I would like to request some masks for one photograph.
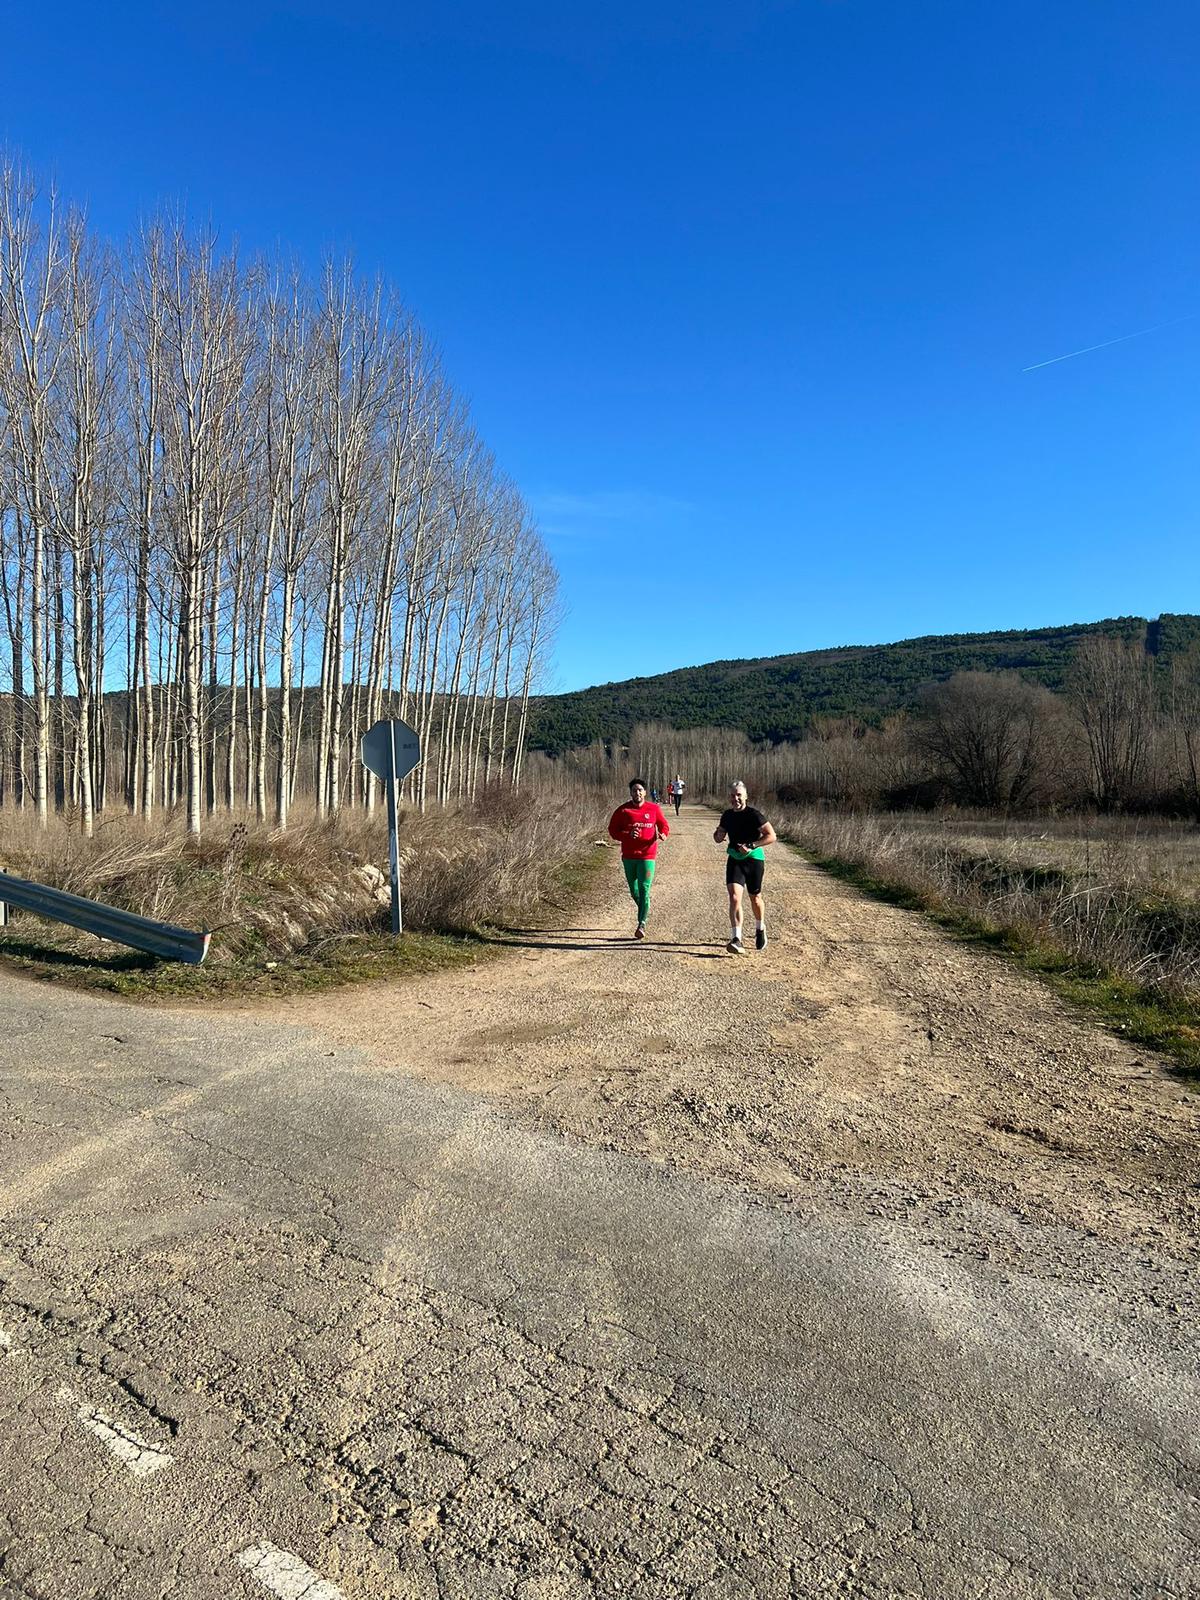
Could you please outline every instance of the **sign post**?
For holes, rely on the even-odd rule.
[[[416,767],[420,760],[420,742],[417,733],[402,720],[378,720],[364,735],[361,744],[361,758],[365,766],[384,783],[387,799],[389,831],[389,851],[392,899],[392,932],[397,935],[402,932],[402,917],[397,834],[398,790],[400,781]]]

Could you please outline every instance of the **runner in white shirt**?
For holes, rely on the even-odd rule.
[[[669,792],[677,817],[680,812],[680,808],[686,785],[681,775],[677,774],[669,786]]]

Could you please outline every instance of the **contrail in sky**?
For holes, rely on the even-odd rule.
[[[1031,372],[1085,354],[1177,325],[1185,321],[1194,320],[1200,313],[1192,313],[1157,325],[1080,349],[1021,369],[1023,373]]]

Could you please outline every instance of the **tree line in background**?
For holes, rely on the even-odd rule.
[[[1200,615],[1164,613],[1157,618],[1124,617],[1058,627],[983,633],[929,636],[887,644],[841,647],[766,658],[719,661],[558,695],[538,696],[531,714],[530,744],[553,755],[602,739],[628,743],[636,724],[657,720],[680,730],[720,726],[743,732],[755,741],[795,742],[806,738],[816,717],[857,718],[872,726],[915,705],[922,686],[963,672],[1015,671],[1029,681],[1062,693],[1078,646],[1091,637],[1113,637],[1140,644],[1164,677],[1172,659],[1200,641]]]
[[[850,809],[956,805],[1004,812],[1087,808],[1200,816],[1200,645],[1173,656],[1163,673],[1138,640],[1090,635],[1079,644],[1058,694],[1013,672],[962,672],[922,688],[915,708],[873,727],[856,718],[815,718],[809,736],[798,742],[756,743],[729,728],[674,729],[656,722],[637,725],[627,746],[598,742],[560,758],[559,767],[589,783],[618,790],[633,770],[661,789],[677,771],[685,776],[691,797],[722,797],[734,779],[744,779],[753,793],[795,803],[824,803]]]
[[[43,823],[52,809],[75,809],[87,835],[98,812],[116,803],[146,817],[181,805],[194,835],[206,813],[243,804],[283,826],[298,795],[327,815],[347,804],[374,806],[378,787],[356,760],[360,734],[383,714],[403,717],[421,733],[425,758],[407,788],[414,803],[475,795],[486,784],[519,781],[531,696],[556,625],[556,574],[526,505],[477,435],[426,334],[385,282],[362,283],[349,264],[330,261],[316,283],[281,262],[243,260],[212,233],[163,219],[117,250],[12,159],[0,166],[0,593],[9,644],[0,709],[0,804],[31,809]]]

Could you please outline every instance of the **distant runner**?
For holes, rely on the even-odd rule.
[[[680,813],[680,808],[686,785],[681,775],[677,774],[669,786],[669,792],[677,818]]]
[[[651,888],[655,872],[658,842],[669,835],[669,826],[660,806],[647,799],[647,789],[643,780],[635,779],[629,784],[631,799],[614,811],[609,823],[609,835],[621,843],[622,862],[630,894],[637,906],[638,919],[634,939],[644,939],[650,904]]]
[[[722,815],[713,838],[718,843],[728,843],[726,871],[731,929],[731,937],[726,947],[733,954],[744,954],[742,934],[742,889],[748,892],[756,921],[755,945],[759,951],[766,948],[765,911],[762,889],[764,870],[764,847],[776,842],[775,830],[761,811],[749,806],[746,785],[740,780],[731,787],[730,806]]]

